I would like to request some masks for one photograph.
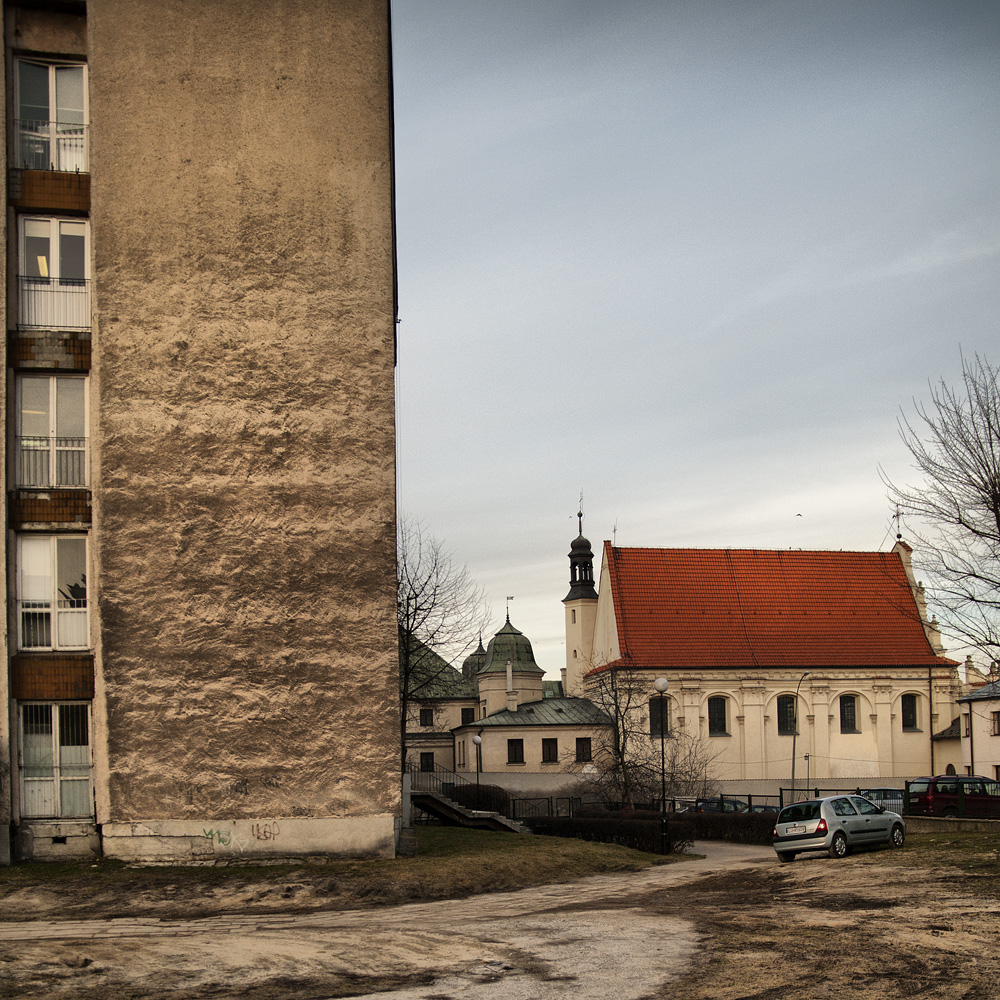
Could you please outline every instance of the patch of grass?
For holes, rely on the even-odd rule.
[[[418,830],[416,856],[391,859],[311,859],[279,864],[200,866],[131,866],[115,861],[88,862],[24,863],[0,869],[0,919],[39,919],[62,916],[129,916],[136,915],[205,916],[234,910],[262,912],[320,909],[349,909],[437,899],[460,898],[481,892],[514,890],[539,885],[570,881],[593,874],[639,870],[671,860],[614,845],[551,837],[527,836],[490,831],[427,827]]]
[[[986,895],[1000,897],[1000,836],[994,833],[947,831],[909,835],[904,849],[859,853],[855,855],[860,862],[875,866],[888,866],[908,869],[937,870],[943,877],[967,875],[975,881],[977,892]]]

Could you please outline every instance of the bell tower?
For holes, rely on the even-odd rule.
[[[572,541],[569,555],[570,565],[570,590],[563,602],[565,609],[566,665],[563,685],[565,695],[573,697],[583,697],[583,676],[590,668],[597,609],[598,597],[594,584],[593,553],[590,542],[582,534],[582,511],[578,511],[578,537]]]

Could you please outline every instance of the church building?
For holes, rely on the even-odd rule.
[[[910,547],[900,539],[890,552],[656,548],[618,547],[605,540],[598,589],[594,587],[593,552],[582,531],[571,547],[571,588],[565,600],[566,642],[565,688],[568,696],[591,697],[608,671],[626,673],[649,689],[639,709],[652,737],[685,732],[701,740],[717,781],[745,789],[798,781],[841,784],[933,774],[940,765],[931,735],[952,721],[961,689],[955,661],[944,656],[935,622],[928,621],[922,588],[913,578]],[[661,676],[669,682],[664,709],[652,682]]]

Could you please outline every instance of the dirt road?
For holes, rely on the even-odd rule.
[[[488,997],[634,1000],[681,995],[718,1000],[815,997],[886,998],[923,996],[953,1000],[994,1000],[1000,980],[1000,902],[939,871],[885,866],[866,854],[836,862],[819,856],[780,866],[770,849],[699,843],[706,858],[638,873],[600,876],[570,884],[377,910],[217,916],[202,920],[134,919],[0,924],[0,996],[58,998],[299,1000],[366,995],[413,1000],[477,1000]]]

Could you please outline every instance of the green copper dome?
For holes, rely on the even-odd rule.
[[[508,616],[505,624],[489,643],[486,650],[486,660],[479,673],[496,672],[506,673],[506,662],[510,659],[513,672],[543,674],[544,672],[535,661],[530,641],[511,624]]]

